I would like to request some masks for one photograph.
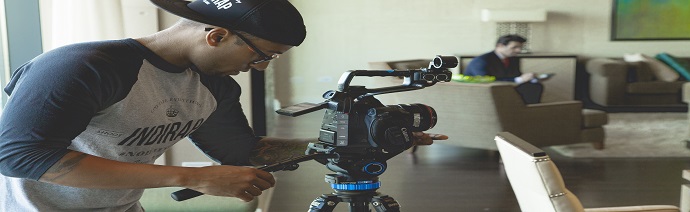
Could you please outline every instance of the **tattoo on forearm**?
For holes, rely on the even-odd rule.
[[[295,142],[280,141],[273,140],[269,141],[264,141],[260,142],[256,148],[252,152],[253,157],[251,158],[251,162],[257,165],[266,164],[270,164],[278,162],[300,156],[304,155],[306,148],[308,142],[303,142],[292,140]]]
[[[59,179],[74,170],[74,169],[82,160],[88,156],[88,154],[83,153],[67,158],[63,161],[59,161],[55,164],[48,170],[43,175],[42,179],[49,181],[54,181]]]

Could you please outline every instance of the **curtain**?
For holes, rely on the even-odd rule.
[[[40,0],[41,11],[42,31],[45,51],[61,46],[73,43],[99,40],[124,38],[123,28],[121,0]]]
[[[148,1],[142,0],[40,0],[42,28],[43,32],[44,50],[46,51],[61,46],[73,43],[89,41],[119,39],[130,37],[138,37],[153,33],[158,31],[158,25],[157,10],[155,6]]]

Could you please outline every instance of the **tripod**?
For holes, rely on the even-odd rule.
[[[388,195],[383,195],[376,191],[380,186],[380,182],[378,181],[378,177],[368,180],[362,180],[358,181],[346,180],[350,177],[340,174],[326,174],[326,182],[330,183],[335,192],[330,194],[324,194],[314,200],[310,205],[309,212],[332,212],[339,202],[349,202],[350,212],[370,212],[369,203],[373,206],[377,212],[400,212],[400,204]]]

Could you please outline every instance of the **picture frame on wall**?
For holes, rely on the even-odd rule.
[[[690,1],[686,0],[614,0],[612,9],[611,38],[612,41],[657,40],[690,40]]]

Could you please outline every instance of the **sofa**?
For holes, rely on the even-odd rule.
[[[683,111],[687,110],[687,106],[682,100],[682,86],[687,80],[684,76],[680,75],[661,61],[647,56],[645,61],[627,61],[620,58],[594,58],[587,61],[585,65],[586,70],[589,75],[589,99],[596,104],[608,108],[624,107],[635,108],[650,108],[651,111],[663,111],[675,108]],[[684,62],[690,63],[690,58],[676,58]]]
[[[440,143],[462,147],[491,150],[497,150],[493,137],[499,132],[507,131],[525,138],[529,138],[535,145],[540,147],[578,143],[592,143],[595,149],[604,149],[605,133],[603,127],[608,121],[608,115],[602,111],[583,109],[580,101],[568,101],[532,104],[525,104],[514,88],[516,84],[507,82],[477,83],[446,82],[418,90],[385,94],[376,96],[384,105],[421,103],[430,106],[435,109],[438,119],[437,125],[427,132],[445,134],[449,136],[449,140]],[[391,79],[378,79],[379,86],[386,86],[382,84],[387,81],[392,85],[402,83],[400,79],[389,77]]]

